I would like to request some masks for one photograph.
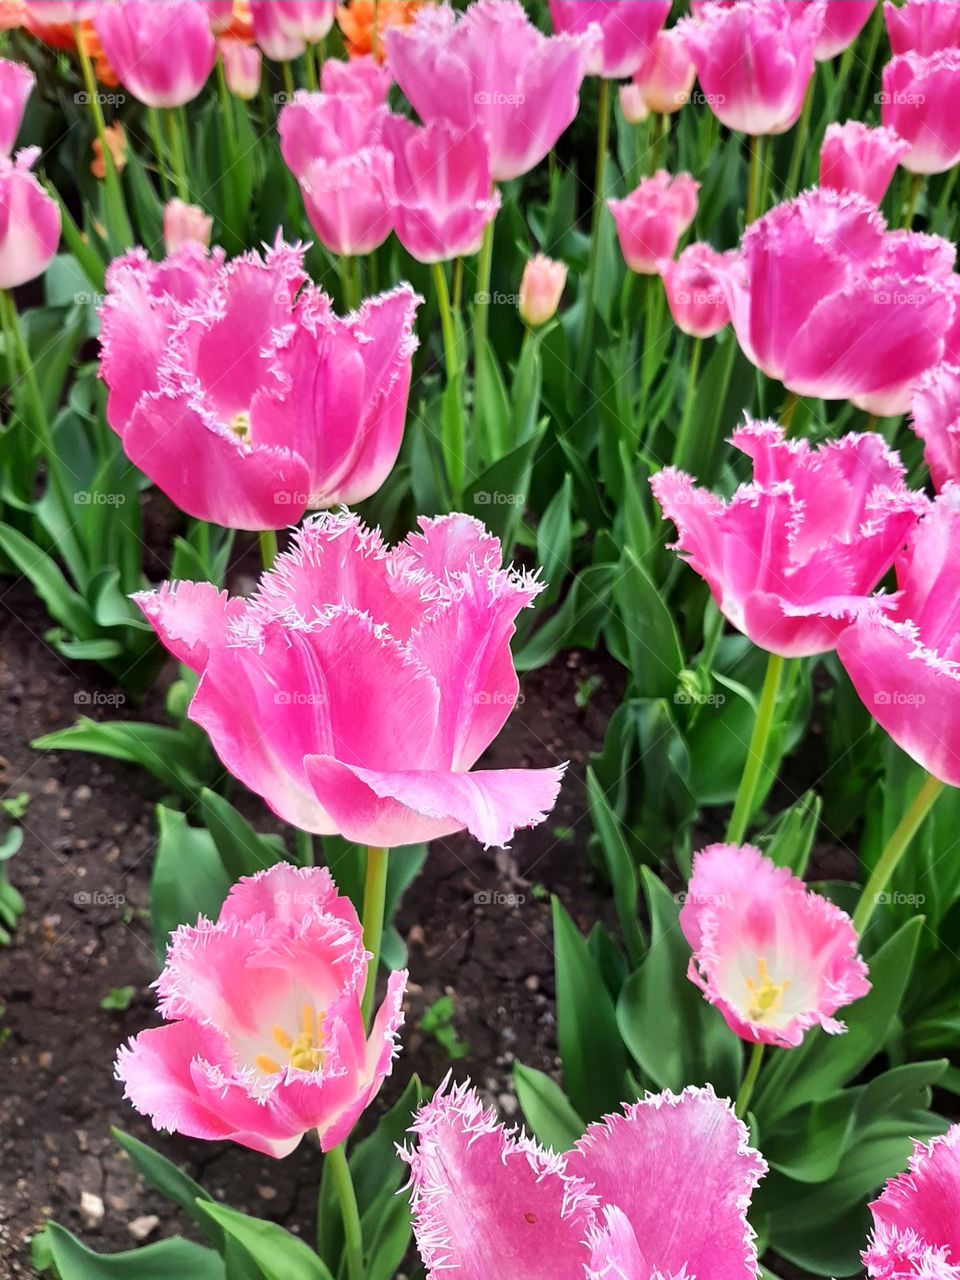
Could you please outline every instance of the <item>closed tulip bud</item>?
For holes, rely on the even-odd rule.
[[[34,74],[24,65],[4,59],[0,59],[0,155],[7,156],[11,154],[22,120],[27,100],[35,82]]]
[[[235,96],[243,100],[252,100],[260,89],[262,66],[262,55],[257,45],[248,45],[241,40],[226,38],[218,41],[218,46],[228,87]]]
[[[655,42],[650,57],[634,78],[633,84],[638,89],[648,111],[657,114],[671,114],[677,112],[688,101],[696,76],[696,72],[682,36],[674,29],[660,32]]]
[[[556,314],[567,277],[567,266],[542,254],[538,254],[527,261],[519,290],[519,310],[521,317],[528,326],[535,328],[544,325]]]
[[[174,253],[186,243],[194,242],[206,247],[210,242],[212,227],[212,217],[204,212],[200,207],[186,203],[178,198],[173,198],[165,205],[163,223],[164,244],[167,255]]]
[[[642,90],[639,85],[631,81],[620,86],[619,91],[619,99],[622,113],[627,123],[632,124],[639,124],[645,122],[648,118],[650,113]]]

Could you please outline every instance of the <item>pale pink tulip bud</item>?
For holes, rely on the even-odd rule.
[[[634,78],[633,83],[639,90],[648,111],[658,114],[671,114],[677,112],[688,101],[696,76],[696,71],[683,38],[675,29],[660,32],[655,42],[650,57]]]
[[[556,314],[567,277],[567,266],[542,254],[538,254],[528,260],[524,270],[519,293],[519,310],[521,317],[528,326],[535,328],[544,325]]]
[[[237,97],[243,100],[252,100],[260,89],[262,66],[262,55],[258,46],[245,44],[241,39],[225,38],[218,41],[218,45],[228,88]]]
[[[163,221],[164,244],[166,253],[171,255],[188,242],[194,242],[206,247],[210,242],[213,220],[211,216],[206,214],[200,207],[186,203],[178,198],[173,198],[165,205]]]
[[[636,190],[624,199],[611,199],[607,203],[616,223],[621,250],[627,266],[638,274],[660,274],[664,263],[674,256],[681,237],[691,224],[696,213],[699,185],[687,172],[673,176],[661,170],[640,182]]]
[[[900,160],[910,149],[910,144],[896,134],[894,130],[884,127],[871,128],[860,121],[850,120],[843,124],[832,123],[827,126],[820,154],[820,183],[822,187],[859,193],[876,205],[881,203]]]
[[[641,89],[638,85],[631,81],[619,86],[619,99],[622,113],[627,123],[632,124],[639,124],[644,122],[648,119],[650,112]]]

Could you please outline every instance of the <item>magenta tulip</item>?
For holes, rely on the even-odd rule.
[[[444,118],[463,131],[479,123],[487,133],[494,181],[504,181],[524,174],[542,161],[578,112],[580,87],[600,32],[596,28],[583,35],[542,36],[530,22],[518,0],[477,0],[460,16],[448,5],[419,10],[411,27],[387,29],[384,39],[390,66],[398,84],[425,124]]]
[[[668,304],[673,320],[682,331],[692,337],[705,338],[715,335],[729,323],[730,315],[727,300],[727,289],[724,282],[726,273],[737,268],[738,259],[734,253],[720,254],[706,243],[698,242],[687,247],[675,261],[669,261],[664,265],[662,275]]]
[[[307,43],[301,34],[291,34],[290,29],[282,24],[280,18],[280,6],[276,0],[249,0],[254,40],[260,48],[265,56],[275,61],[286,62],[296,58],[304,53]]]
[[[385,105],[393,79],[390,70],[370,55],[363,55],[346,60],[330,58],[325,61],[321,73],[321,88],[326,95],[359,95],[365,98],[371,110]]]
[[[824,16],[818,5],[797,5],[790,0],[757,0],[729,7],[721,5],[700,6],[697,19],[684,19],[677,26],[686,42],[709,107],[726,127],[753,135],[780,134],[790,129],[799,117],[815,65],[814,55]]]
[[[611,199],[606,202],[615,220],[621,251],[628,268],[640,274],[658,274],[676,252],[681,237],[692,223],[696,213],[699,185],[687,172],[673,176],[661,170],[650,177],[643,179],[635,190],[624,199]]]
[[[126,89],[139,101],[150,107],[172,108],[188,103],[199,94],[215,64],[217,48],[204,7],[185,0],[119,0],[119,2],[99,5],[93,17],[95,30],[111,66]]]
[[[850,120],[843,124],[828,123],[820,153],[820,186],[834,190],[859,193],[877,207],[882,202],[899,162],[910,149],[910,145],[890,128],[880,127],[871,128],[859,121]]]
[[[749,1133],[726,1100],[718,1099],[710,1086],[649,1095],[589,1126],[571,1150],[562,1155],[545,1150],[522,1132],[504,1127],[467,1084],[451,1085],[448,1079],[414,1119],[412,1149],[401,1153],[410,1165],[414,1235],[430,1280],[620,1280],[659,1280],[694,1276],[711,1280],[755,1280],[757,1269],[756,1239],[746,1217],[753,1191],[766,1172],[766,1163],[749,1145]],[[693,1196],[705,1212],[689,1212]]]
[[[960,1272],[960,1220],[956,1211],[960,1198],[960,1125],[954,1123],[946,1133],[933,1139],[928,1146],[916,1141],[907,1171],[888,1181],[881,1195],[869,1206],[873,1221],[873,1231],[863,1258],[870,1280],[922,1280],[955,1280]]]
[[[732,322],[741,348],[753,364],[797,394],[833,399],[849,399],[866,411],[884,416],[906,412],[913,387],[922,373],[942,358],[955,307],[947,281],[954,248],[941,239],[903,232],[887,233],[880,213],[862,196],[815,188],[771,210],[745,231],[740,252],[744,271],[727,275]]]
[[[859,35],[877,6],[877,0],[823,0],[823,22],[815,49],[816,61],[826,61],[835,57],[849,47]],[[813,0],[814,5],[822,0]]]
[[[7,157],[11,155],[21,124],[26,104],[35,83],[35,76],[25,65],[0,58],[0,156]]]
[[[646,0],[643,4],[632,0],[550,0],[550,13],[554,30],[561,33],[586,33],[593,23],[603,36],[587,64],[587,73],[613,79],[621,79],[638,72],[650,57],[658,34],[669,16],[671,0]]]
[[[877,433],[851,434],[812,448],[805,440],[787,441],[781,426],[753,421],[735,431],[731,443],[753,461],[754,481],[740,486],[728,502],[696,486],[691,477],[670,466],[652,477],[651,486],[664,514],[678,529],[676,548],[707,583],[717,605],[729,622],[762,649],[784,657],[801,657],[831,651],[853,619],[878,607],[871,593],[892,564],[927,503],[923,495],[907,489],[903,464]]]
[[[129,457],[187,514],[232,528],[277,529],[297,520],[305,510],[359,501],[376,491],[390,473],[401,443],[416,340],[411,332],[419,299],[407,285],[370,300],[346,320],[337,317],[327,296],[309,282],[303,270],[304,247],[278,243],[262,258],[252,251],[226,264],[220,249],[209,255],[198,245],[189,243],[162,263],[150,262],[143,250],[134,250],[110,265],[102,317],[102,375],[108,387],[107,418]]]
[[[949,785],[960,786],[960,671],[957,646],[960,627],[960,564],[957,554],[960,536],[960,487],[949,483],[936,499],[896,562],[898,594],[894,611],[879,607],[886,602],[883,597],[842,635],[836,651],[866,708],[896,743],[934,777]]]
[[[401,116],[390,116],[382,120],[380,137],[393,159],[394,203],[394,228],[405,249],[419,262],[432,263],[475,254],[480,250],[484,230],[500,208],[500,194],[492,191],[489,150],[483,130],[478,124],[463,133],[442,119],[421,128]]]
[[[38,147],[21,150],[13,160],[0,154],[0,289],[12,289],[42,274],[56,253],[60,240],[61,216],[57,203],[44,191],[30,170],[40,153]]]
[[[661,31],[654,42],[650,56],[635,75],[630,85],[621,87],[621,104],[633,102],[630,91],[635,91],[644,113],[669,114],[677,112],[688,100],[696,78],[696,71],[682,35],[675,28],[667,31]],[[640,119],[646,118],[635,106],[632,113]]]
[[[884,67],[881,100],[882,124],[892,128],[909,143],[909,149],[900,161],[904,168],[915,174],[937,174],[945,172],[960,162],[960,112],[956,109],[960,94],[960,49],[948,49],[925,56],[911,52],[895,58]]]
[[[274,11],[276,23],[282,33],[290,39],[307,43],[316,43],[324,40],[332,28],[336,14],[337,0],[268,0]]]
[[[196,925],[183,925],[172,934],[163,971],[155,984],[164,1025],[142,1032],[119,1050],[115,1071],[132,1105],[152,1119],[155,1128],[207,1140],[228,1140],[276,1158],[288,1155],[308,1132],[315,1131],[324,1152],[340,1144],[378,1092],[398,1050],[406,971],[390,973],[386,996],[367,1035],[361,1010],[369,960],[355,908],[337,889],[327,868],[295,868],[282,863],[233,884],[215,923],[200,916]]]
[[[944,49],[960,48],[960,7],[955,0],[909,0],[905,3],[896,5],[887,1],[884,5],[884,17],[892,51],[895,56],[913,52],[922,55],[929,55]]]
[[[173,198],[165,205],[163,220],[164,248],[167,255],[173,254],[185,244],[192,242],[205,247],[209,245],[213,222],[212,216],[206,214],[202,208],[188,204],[178,198]]]
[[[473,770],[473,766],[506,722],[519,693],[509,645],[518,612],[531,604],[543,585],[529,575],[502,567],[500,544],[477,521],[459,514],[419,521],[420,531],[392,549],[347,512],[311,518],[295,533],[293,545],[264,576],[254,600],[230,599],[208,584],[180,583],[135,598],[167,647],[201,677],[188,715],[205,728],[223,764],[285,820],[311,832],[342,834],[349,841],[386,847],[426,841],[466,829],[486,846],[507,844],[516,829],[541,823],[553,807],[565,767]]]
[[[924,454],[934,486],[938,491],[951,481],[960,481],[960,366],[942,362],[923,375],[914,392],[911,405],[911,426],[924,443]]]

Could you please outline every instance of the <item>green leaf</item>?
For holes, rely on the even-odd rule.
[[[71,586],[53,559],[22,533],[7,524],[0,524],[0,548],[22,575],[28,579],[52,617],[80,639],[91,639],[95,633],[95,628],[85,601]]]
[[[36,738],[31,745],[37,750],[67,750],[86,751],[140,765],[174,790],[192,800],[198,797],[202,785],[192,767],[196,762],[185,756],[185,736],[179,729],[134,721],[96,722],[82,716],[73,727]]]
[[[225,1280],[224,1266],[219,1256],[211,1250],[178,1237],[164,1240],[137,1249],[109,1255],[98,1255],[84,1246],[70,1233],[56,1223],[48,1223],[39,1237],[42,1247],[52,1263],[60,1280],[185,1280]]]
[[[607,869],[613,888],[615,902],[623,940],[631,965],[636,966],[644,953],[644,943],[638,920],[638,883],[635,859],[626,843],[620,823],[609,804],[592,768],[588,768],[586,777],[588,801],[592,821],[599,837]]]
[[[212,837],[206,829],[189,827],[184,814],[158,805],[156,810],[159,834],[151,879],[150,904],[155,952],[160,959],[165,953],[169,934],[181,924],[195,922],[199,914],[216,920],[231,883],[224,869]]]
[[[301,1240],[276,1224],[246,1215],[217,1202],[203,1199],[197,1201],[198,1210],[220,1226],[224,1232],[247,1252],[259,1268],[265,1280],[333,1280],[330,1271],[315,1252]]]
[[[537,561],[542,568],[543,578],[547,585],[539,601],[540,609],[544,608],[558,599],[565,580],[571,571],[572,520],[571,516],[572,494],[572,477],[566,472],[561,487],[552,498],[541,519],[537,531]]]
[[[114,1139],[125,1152],[147,1184],[178,1205],[200,1229],[215,1249],[222,1253],[224,1234],[220,1226],[198,1210],[196,1201],[213,1199],[205,1189],[171,1161],[145,1143],[113,1126],[110,1131]]]
[[[203,788],[200,795],[200,805],[205,825],[213,840],[225,870],[231,881],[237,881],[240,877],[253,875],[283,860],[285,847],[278,837],[260,836],[227,800],[207,788]]]
[[[804,876],[818,825],[822,806],[819,797],[810,790],[788,809],[782,812],[756,842],[766,856],[779,866],[786,867],[800,877]]]
[[[672,699],[678,690],[679,676],[684,664],[679,639],[672,615],[660,593],[632,550],[628,546],[624,551],[615,592],[626,634],[631,672],[635,689],[640,696]]]
[[[542,431],[538,431],[534,436],[495,462],[470,485],[464,496],[463,510],[481,520],[504,543],[504,553],[507,558],[512,554],[514,531],[526,505],[532,462],[542,436]]]
[[[568,1152],[587,1127],[559,1085],[549,1075],[515,1061],[514,1066],[514,1081],[519,1102],[528,1127],[540,1143],[559,1153]]]

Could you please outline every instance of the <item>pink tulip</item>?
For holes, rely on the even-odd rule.
[[[381,138],[393,159],[393,176],[396,195],[393,207],[394,228],[402,245],[418,262],[431,263],[476,254],[481,246],[484,230],[500,209],[500,192],[492,192],[489,151],[482,128],[478,124],[463,132],[441,119],[421,128],[401,116],[390,115],[381,124]]]
[[[621,104],[623,104],[625,89],[636,89],[646,111],[658,114],[671,114],[677,112],[689,99],[696,77],[696,71],[682,35],[675,29],[659,32],[653,44],[651,53],[639,71],[634,75],[632,84],[621,89]]]
[[[225,38],[218,41],[218,47],[228,88],[238,98],[248,101],[256,97],[260,87],[262,71],[262,53],[256,45],[247,45],[241,39]]]
[[[337,0],[268,0],[275,12],[276,22],[281,32],[291,39],[308,43],[316,43],[324,40],[332,28],[336,12]]]
[[[889,569],[927,501],[904,485],[904,466],[877,433],[853,434],[812,447],[804,440],[786,441],[781,426],[752,422],[734,431],[731,443],[753,460],[754,481],[740,486],[728,503],[695,485],[690,477],[670,466],[652,477],[651,485],[665,517],[673,521],[679,534],[676,546],[693,569],[705,579],[717,605],[729,622],[762,649],[790,658],[830,652],[852,619],[876,607],[870,593]]]
[[[646,121],[650,113],[642,89],[633,81],[620,85],[618,93],[621,110],[625,121],[629,124],[638,124]]]
[[[731,1030],[747,1042],[797,1047],[809,1029],[818,1026],[833,1035],[847,1028],[833,1017],[837,1011],[870,991],[866,965],[857,953],[858,937],[849,916],[825,898],[807,890],[803,880],[769,860],[751,845],[713,844],[696,855],[679,925],[693,953],[688,974],[710,1003],[717,1006]]]
[[[594,23],[603,36],[587,64],[587,73],[613,79],[622,79],[639,71],[650,56],[656,39],[670,12],[670,0],[647,0],[639,4],[629,0],[550,0],[550,13],[554,30],[561,33],[586,33]]]
[[[927,1277],[931,1280],[956,1280],[960,1266],[960,1220],[956,1211],[960,1198],[960,1125],[953,1124],[945,1135],[935,1137],[928,1146],[915,1141],[908,1171],[889,1181],[880,1196],[869,1206],[873,1221],[873,1232],[862,1258],[869,1276],[875,1280],[889,1280]]]
[[[396,201],[393,157],[381,140],[382,109],[375,108],[369,96],[357,94],[298,93],[283,109],[278,122],[283,158],[299,182],[308,217],[322,244],[333,253],[355,255],[371,252],[385,241],[393,228]]]
[[[198,206],[188,204],[177,198],[173,198],[165,205],[163,220],[164,244],[165,252],[169,255],[173,254],[185,244],[192,242],[204,247],[209,246],[213,222],[212,216],[208,215]]]
[[[295,868],[283,863],[233,884],[215,923],[201,916],[195,926],[183,925],[172,934],[165,965],[156,985],[164,1026],[142,1032],[119,1050],[115,1071],[135,1109],[151,1117],[155,1128],[207,1140],[228,1140],[279,1159],[294,1150],[306,1133],[314,1129],[325,1152],[342,1142],[379,1090],[397,1052],[406,971],[391,973],[386,995],[367,1037],[361,1010],[369,958],[356,912],[348,897],[340,895],[327,868]]]
[[[542,254],[537,254],[526,263],[519,291],[519,311],[524,323],[533,328],[542,327],[556,314],[569,271],[566,264],[551,259]]]
[[[673,258],[681,237],[692,223],[696,213],[699,185],[687,172],[672,176],[663,169],[643,180],[626,199],[608,199],[607,204],[615,220],[621,251],[628,268],[640,274],[658,274],[666,261]]]
[[[11,155],[21,124],[26,104],[35,82],[34,74],[25,65],[0,58],[0,156],[7,157]]]
[[[896,56],[911,52],[928,56],[941,50],[960,47],[960,8],[954,0],[910,0],[898,6],[888,1],[884,6],[884,16],[892,52]]]
[[[757,1273],[755,1238],[746,1218],[752,1192],[767,1171],[764,1160],[749,1144],[749,1133],[727,1101],[718,1099],[710,1086],[651,1095],[590,1126],[572,1150],[562,1156],[545,1150],[523,1133],[505,1129],[468,1084],[451,1085],[448,1078],[413,1120],[414,1147],[400,1153],[410,1166],[414,1234],[429,1280],[491,1280],[578,1280],[582,1277],[633,1280],[694,1276],[718,1280],[753,1280]],[[693,1194],[705,1212],[687,1211]]]
[[[29,170],[40,154],[39,147],[21,150],[13,160],[0,154],[0,289],[12,289],[42,274],[56,253],[60,240],[61,216],[57,204],[42,188]]]
[[[936,174],[946,172],[960,161],[960,112],[956,110],[960,89],[960,49],[947,49],[927,56],[911,53],[898,56],[885,66],[882,79],[881,112],[883,124],[892,128],[911,145],[899,163],[913,174]]]
[[[326,95],[359,95],[365,98],[371,110],[385,106],[390,88],[393,82],[392,75],[388,67],[380,65],[372,55],[363,55],[346,60],[330,58],[325,61],[321,73],[321,88]]]
[[[478,123],[486,130],[490,147],[493,179],[500,182],[522,175],[542,161],[578,112],[580,86],[600,32],[595,29],[583,35],[542,36],[531,24],[518,0],[477,0],[460,16],[448,5],[420,9],[411,27],[391,27],[383,35],[388,61],[399,86],[425,123],[444,118],[463,131]]]
[[[960,481],[960,367],[943,362],[923,375],[913,395],[911,407],[913,431],[924,441],[924,454],[934,486],[938,491],[951,481]]]
[[[252,601],[229,599],[206,584],[180,583],[135,598],[171,653],[202,676],[188,715],[205,728],[224,766],[289,822],[312,832],[342,834],[347,840],[378,846],[404,845],[446,836],[465,828],[486,846],[507,844],[517,828],[539,824],[554,805],[564,768],[470,770],[507,720],[519,692],[509,647],[515,617],[543,588],[533,577],[501,567],[501,545],[476,521],[461,515],[419,520],[421,531],[391,550],[350,513],[313,517],[296,532],[292,551],[280,555]]]
[[[194,517],[234,528],[277,529],[296,521],[307,509],[363,500],[378,489],[391,470],[401,443],[415,345],[412,328],[419,299],[407,285],[366,301],[360,311],[344,320],[336,316],[326,295],[308,281],[303,269],[304,247],[278,243],[262,258],[253,251],[226,264],[220,249],[207,256],[201,246],[189,243],[161,263],[153,263],[138,248],[112,263],[107,274],[107,295],[102,311],[102,375],[108,386],[107,421],[121,438],[126,455],[183,510]]]
[[[260,48],[265,56],[275,61],[284,62],[295,59],[304,53],[307,41],[300,34],[291,34],[290,29],[281,23],[278,0],[249,0],[254,40]]]
[[[730,317],[724,280],[726,273],[736,265],[736,254],[720,254],[706,243],[699,242],[686,247],[676,261],[668,261],[663,268],[663,279],[668,305],[674,321],[682,331],[692,337],[705,338],[713,336],[728,324]]]
[[[876,8],[877,0],[823,0],[823,23],[815,48],[816,61],[828,61],[847,49],[859,35]],[[821,0],[813,0],[814,5]]]
[[[697,19],[684,19],[676,27],[685,40],[711,111],[726,127],[753,135],[780,134],[790,129],[800,116],[809,81],[814,72],[814,53],[823,23],[823,11],[816,5],[797,6],[790,0],[758,0],[729,7],[717,5],[699,8]]]
[[[825,188],[859,193],[877,207],[882,202],[898,164],[911,147],[893,129],[882,127],[871,128],[859,121],[850,120],[843,124],[828,123],[820,153],[820,185]]]
[[[960,486],[947,484],[896,561],[898,595],[894,614],[879,608],[883,598],[840,637],[838,655],[868,711],[898,745],[932,775],[953,786],[960,786],[960,670],[957,659],[958,611],[960,604],[960,561],[956,555],[960,531]]]
[[[234,10],[234,0],[205,0],[205,6],[211,29],[215,35],[219,35],[230,28],[233,24]]]
[[[914,257],[928,261],[930,244],[939,244],[949,256],[955,251],[947,242],[910,233],[885,233],[885,223],[876,209],[862,196],[815,188],[771,210],[745,231],[741,249],[743,272],[729,275],[731,319],[741,348],[753,364],[797,394],[833,399],[848,399],[868,412],[889,417],[907,411],[912,387],[923,372],[942,358],[946,333],[953,319],[954,305],[945,279],[932,278],[926,269],[913,269]]]
[[[109,63],[124,86],[137,100],[151,107],[172,108],[188,103],[200,93],[216,61],[216,46],[204,7],[187,0],[120,0],[120,2],[99,5],[93,17],[95,29]]]

